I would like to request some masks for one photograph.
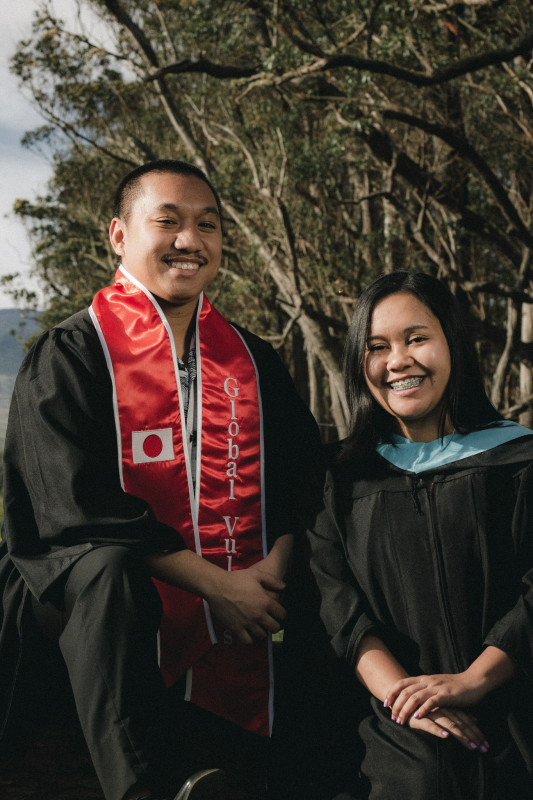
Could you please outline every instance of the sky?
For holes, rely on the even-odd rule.
[[[39,287],[30,276],[31,266],[31,248],[23,225],[17,220],[12,212],[13,204],[17,198],[32,200],[38,195],[44,193],[47,181],[51,176],[51,165],[45,154],[23,148],[20,143],[25,132],[44,124],[42,119],[19,87],[16,78],[9,73],[9,62],[20,39],[30,38],[33,15],[41,0],[17,0],[10,2],[3,0],[0,12],[0,81],[2,102],[0,109],[0,275],[20,272],[23,278],[18,284],[35,290]],[[71,24],[75,24],[76,0],[50,0],[56,15]],[[0,288],[0,308],[15,307],[15,302]]]

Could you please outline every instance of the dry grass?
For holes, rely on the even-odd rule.
[[[77,719],[63,719],[51,721],[14,754],[3,758],[0,767],[0,799],[5,800],[105,800],[94,770]]]
[[[101,787],[94,771],[86,745],[77,719],[62,712],[61,717],[46,724],[11,756],[0,759],[0,800],[105,800]],[[259,800],[263,793],[263,787],[258,775],[251,774],[244,764],[231,764],[228,773],[231,800]]]

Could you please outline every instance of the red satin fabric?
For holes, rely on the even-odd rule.
[[[201,466],[196,503],[189,490],[192,476],[187,474],[176,372],[170,337],[153,301],[119,269],[115,285],[100,291],[91,305],[107,349],[115,390],[117,422],[122,450],[121,466],[125,491],[147,500],[159,520],[179,530],[187,546],[224,569],[242,569],[254,564],[264,556],[262,493],[262,462],[261,409],[254,363],[238,332],[202,297],[197,323],[198,419],[199,436],[196,456]],[[269,643],[246,646],[239,643],[212,618],[200,598],[155,580],[164,605],[160,634],[160,667],[168,687],[187,671],[191,701],[258,734],[270,735],[271,684]],[[170,460],[156,460],[161,455]]]

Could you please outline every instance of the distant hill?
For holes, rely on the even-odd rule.
[[[3,449],[6,431],[8,410],[15,379],[24,355],[23,342],[41,329],[37,318],[38,312],[25,311],[17,309],[0,309],[0,449]]]

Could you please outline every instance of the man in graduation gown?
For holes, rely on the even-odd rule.
[[[273,721],[273,662],[271,636],[285,624],[286,588],[295,535],[301,530],[318,447],[317,427],[270,345],[221,317],[203,293],[219,269],[222,250],[221,209],[215,190],[201,171],[182,162],[166,161],[144,165],[125,177],[117,192],[109,239],[120,261],[114,285],[98,292],[91,307],[45,333],[25,358],[14,391],[5,450],[5,522],[0,581],[4,599],[0,643],[0,711],[4,738],[9,730],[9,713],[23,680],[24,665],[33,658],[25,632],[35,621],[46,630],[55,625],[84,735],[107,800],[174,797],[171,776],[185,778],[185,738],[178,717],[193,706],[208,718],[223,720],[223,738],[243,730],[253,738],[270,737]],[[208,772],[183,787],[178,797],[219,796],[218,773]],[[169,691],[191,703],[171,705]]]

